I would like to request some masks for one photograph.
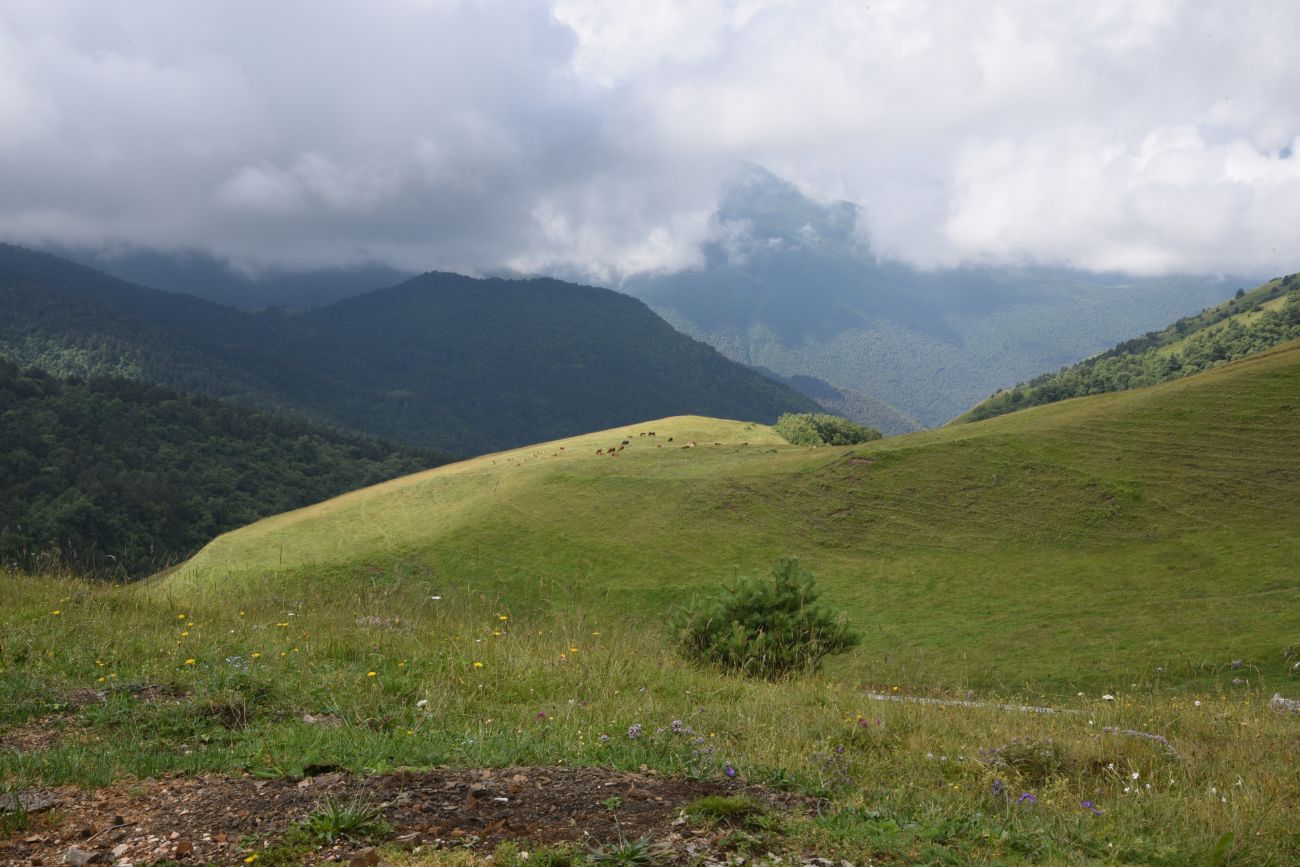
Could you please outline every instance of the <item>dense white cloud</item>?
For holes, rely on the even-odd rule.
[[[876,250],[923,265],[1034,260],[1120,270],[1272,272],[1295,269],[1300,242],[1300,64],[1292,43],[1300,28],[1300,5],[1293,2],[997,0],[987,2],[730,0],[495,2],[463,0],[178,4],[165,0],[9,0],[0,26],[0,239],[205,248],[241,261],[320,265],[373,257],[407,268],[544,271],[611,282],[631,273],[689,267],[717,224],[709,219],[728,172],[742,159],[762,163],[818,198],[857,201]]]

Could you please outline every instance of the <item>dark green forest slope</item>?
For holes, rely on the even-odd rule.
[[[438,272],[308,312],[242,312],[188,296],[139,287],[51,255],[0,244],[0,356],[64,376],[118,375],[276,411],[294,411],[317,421],[415,445],[463,454],[476,454],[649,418],[694,413],[772,423],[781,413],[817,410],[812,400],[722,356],[707,345],[680,334],[639,301],[612,291],[550,280],[482,280]]]
[[[443,463],[441,456],[356,435],[344,434],[207,398],[190,397],[149,384],[118,378],[66,380],[0,360],[0,562],[31,568],[51,558],[82,571],[117,577],[138,577],[189,555],[216,535],[268,515],[314,503],[346,491]]]
[[[1187,376],[1246,356],[1300,337],[1300,275],[1294,275],[1276,279],[1194,316],[1184,317],[1166,328],[1124,342],[1096,356],[997,393],[958,418],[958,422],[977,421],[1016,410],[1072,398],[1152,385]]]

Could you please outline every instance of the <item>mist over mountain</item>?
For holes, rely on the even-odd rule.
[[[276,306],[299,309],[325,305],[372,290],[393,285],[416,276],[414,272],[400,270],[380,263],[363,263],[332,268],[292,269],[282,267],[244,270],[219,257],[200,250],[169,252],[144,248],[69,248],[54,246],[47,251],[126,281],[157,290],[180,292],[243,310],[253,310]]]
[[[1098,352],[1119,340],[1200,309],[1227,296],[1251,279],[1210,276],[1139,278],[1042,266],[975,266],[927,271],[880,257],[860,227],[862,211],[850,202],[818,203],[803,195],[794,185],[755,165],[745,166],[720,200],[712,240],[703,247],[702,267],[629,279],[620,287],[640,297],[681,330],[706,341],[731,358],[787,376],[810,376],[886,403],[926,425],[942,424],[996,389]]]

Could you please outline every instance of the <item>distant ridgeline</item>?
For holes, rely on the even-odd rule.
[[[290,411],[324,424],[467,456],[657,417],[697,414],[771,423],[782,413],[817,411],[812,400],[721,355],[709,346],[678,333],[640,301],[612,291],[551,280],[483,280],[438,272],[302,313],[273,309],[251,314],[186,295],[137,286],[55,256],[0,243],[0,357],[65,376],[121,376],[279,412]]]
[[[1300,275],[1294,274],[1272,281],[1194,316],[1182,318],[1162,331],[1151,332],[1054,373],[1046,374],[1007,390],[997,392],[956,420],[960,422],[977,421],[1017,410],[1081,396],[1118,391],[1155,384],[1187,376],[1300,337]]]
[[[212,399],[187,396],[160,387],[119,378],[61,379],[0,360],[0,564],[32,569],[53,564],[112,578],[140,577],[185,558],[219,534],[272,514],[314,503],[346,491],[444,463],[442,456],[361,436],[336,432]]]

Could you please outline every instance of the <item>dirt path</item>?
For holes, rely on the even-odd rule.
[[[277,844],[289,828],[330,799],[344,803],[358,800],[383,806],[383,819],[395,828],[391,838],[404,848],[470,846],[483,852],[504,839],[525,840],[531,845],[572,840],[593,844],[646,835],[683,842],[694,833],[679,819],[683,807],[706,795],[746,793],[783,810],[808,810],[807,800],[748,788],[731,781],[695,781],[593,768],[436,769],[365,777],[320,767],[303,780],[213,776],[169,778],[116,784],[110,788],[87,792],[74,787],[24,792],[30,827],[0,841],[0,865],[60,865],[73,847],[100,858],[95,863],[145,865],[169,859],[185,864],[239,864]],[[342,844],[314,852],[303,864],[350,859],[360,845]],[[682,854],[700,854],[697,846],[683,846]]]

